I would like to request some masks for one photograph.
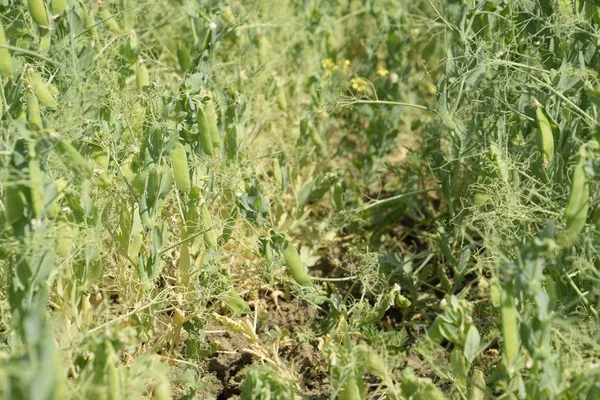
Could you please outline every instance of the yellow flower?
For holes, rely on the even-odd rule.
[[[365,79],[357,77],[352,79],[351,80],[351,87],[355,90],[359,92],[365,92],[368,86],[368,82]]]
[[[342,62],[341,60],[342,68],[345,69],[349,67],[351,63],[350,60],[346,59],[345,58]]]
[[[333,62],[329,57],[328,59],[326,59],[322,60],[321,64],[322,68],[327,69],[331,69],[335,66]]]
[[[388,75],[390,71],[382,67],[381,67],[377,70],[377,74],[380,76],[384,77]]]

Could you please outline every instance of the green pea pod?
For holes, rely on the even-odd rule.
[[[129,33],[128,38],[128,45],[130,50],[132,54],[137,55],[139,52],[139,46],[138,37],[136,31],[132,29]]]
[[[143,92],[143,88],[150,85],[149,72],[141,57],[140,57],[136,65],[136,79],[137,89],[139,92]]]
[[[62,15],[66,8],[67,4],[67,0],[51,0],[51,2],[50,7],[53,15]]]
[[[284,244],[283,251],[283,255],[287,266],[293,278],[299,285],[309,287],[307,286],[312,286],[312,282],[310,276],[307,272],[304,264],[301,260],[299,255],[296,249],[290,242],[286,240]]]
[[[40,167],[38,158],[33,158],[29,160],[30,193],[31,207],[35,218],[39,219],[43,216],[44,208],[44,182],[43,173]]]
[[[281,165],[278,158],[273,159],[273,173],[275,185],[278,190],[281,190],[283,187],[283,174],[282,170]]]
[[[111,343],[107,342],[106,344],[107,348],[107,359],[106,370],[108,394],[108,400],[118,400],[122,399],[121,394],[121,389],[120,378],[116,366],[118,359],[114,349]]]
[[[18,222],[23,218],[25,209],[25,197],[23,193],[19,188],[12,185],[8,185],[4,187],[4,207],[5,217],[8,224],[13,225]]]
[[[385,381],[386,377],[388,376],[387,369],[386,365],[384,361],[374,349],[368,348],[366,353],[367,363],[367,369],[369,373]]]
[[[161,377],[156,385],[154,389],[153,396],[155,400],[171,400],[172,398],[171,390],[171,386],[169,382],[165,377]]]
[[[515,305],[513,296],[511,292],[505,290],[502,292],[501,309],[501,319],[504,348],[504,353],[506,361],[509,366],[513,365],[519,354],[519,338],[518,317],[518,313]]]
[[[29,10],[31,17],[36,24],[41,27],[45,27],[49,26],[49,17],[43,0],[27,0]]]
[[[357,380],[357,378],[353,375],[348,377],[345,382],[342,389],[339,394],[338,399],[341,400],[361,400],[362,398]]]
[[[27,103],[27,119],[29,126],[31,130],[41,130],[43,127],[41,116],[39,103],[37,98],[34,93],[30,85],[27,89],[26,99]]]
[[[333,197],[336,208],[339,212],[345,208],[345,201],[344,197],[345,193],[345,188],[343,183],[341,182],[336,182],[333,189]]]
[[[204,204],[201,207],[200,218],[201,216],[202,229],[205,231],[203,235],[206,247],[213,249],[217,249],[218,247],[217,235],[213,226],[211,215]]]
[[[211,42],[212,36],[212,31],[208,28],[206,28],[204,38],[199,48],[200,52],[202,52],[208,48]]]
[[[437,386],[429,382],[424,388],[419,391],[418,395],[413,397],[416,400],[445,400],[446,398]]]
[[[60,210],[59,202],[64,196],[65,192],[64,192],[69,182],[64,178],[59,178],[52,182],[46,187],[44,195],[44,203],[47,209],[47,216],[51,218],[55,218],[59,214]]]
[[[178,44],[177,49],[177,56],[180,67],[183,71],[187,71],[191,69],[191,65],[192,65],[189,51],[185,45],[183,44]]]
[[[191,280],[191,257],[189,249],[187,243],[183,243],[181,246],[178,266],[179,268],[179,275],[181,283],[184,287],[184,288],[188,288],[190,284]]]
[[[589,208],[589,201],[590,189],[586,177],[583,160],[581,160],[575,168],[573,173],[571,185],[571,190],[565,211],[566,229],[559,238],[559,244],[564,245],[570,245],[576,240],[583,229],[585,225]]]
[[[233,290],[230,290],[227,294],[224,299],[225,303],[235,312],[244,314],[250,312],[251,310],[249,306],[239,294]]]
[[[111,13],[107,5],[104,3],[100,1],[99,4],[100,15],[102,19],[106,22],[108,28],[112,31],[116,33],[121,33],[121,29],[114,17]]]
[[[219,134],[217,122],[217,113],[214,101],[211,98],[208,102],[205,113],[206,115],[208,128],[213,146],[213,147],[217,148],[221,146],[220,136]]]
[[[469,400],[485,400],[487,397],[484,390],[486,387],[485,377],[483,373],[479,368],[475,368],[472,375],[471,386],[469,393]]]
[[[97,30],[94,18],[89,12],[85,3],[87,3],[83,0],[79,0],[78,2],[81,11],[83,15],[85,24],[86,32],[95,39],[97,38]]]
[[[41,76],[35,72],[31,71],[29,75],[29,80],[34,92],[37,97],[45,106],[50,108],[54,108],[58,107],[58,103],[44,82]]]
[[[553,160],[554,156],[554,139],[551,125],[542,108],[542,105],[536,100],[533,101],[536,109],[536,115],[538,126],[538,146],[542,156],[542,164],[545,169]]]
[[[197,113],[197,121],[198,125],[200,146],[205,153],[211,156],[214,154],[214,148],[211,136],[208,119],[203,106],[199,103],[197,103],[198,110]]]
[[[55,148],[65,161],[67,165],[73,170],[83,179],[90,179],[93,175],[93,169],[91,163],[86,160],[72,145],[68,143],[61,139],[58,139]]]
[[[64,259],[68,258],[71,255],[73,242],[76,236],[73,231],[70,224],[66,222],[64,222],[59,225],[57,229],[56,240],[56,254],[60,257]]]
[[[0,47],[0,75],[5,77],[9,79],[14,79],[14,72],[12,60],[9,50],[5,48]],[[5,35],[4,29],[2,24],[0,22],[0,46],[1,46],[8,45]]]
[[[45,54],[49,51],[51,44],[52,35],[50,30],[42,29],[40,29],[41,33],[40,34],[40,38],[39,53],[41,54]]]
[[[122,0],[122,9],[125,10],[125,15],[123,19],[124,31],[130,31],[135,28],[137,16],[137,7],[134,7],[135,2],[132,0]]]
[[[318,129],[312,124],[310,124],[310,129],[309,127],[311,141],[312,141],[316,148],[318,152],[322,152],[324,145],[323,139],[322,138],[319,133]]]
[[[178,142],[172,152],[171,157],[175,181],[177,187],[181,192],[188,193],[191,189],[191,183],[189,174],[189,170],[185,148],[182,144]]]
[[[277,93],[277,104],[279,109],[284,112],[287,112],[288,108],[288,106],[286,94],[284,89],[282,86],[278,86]]]
[[[227,6],[223,11],[221,15],[222,18],[227,22],[232,25],[235,25],[236,21],[235,16],[230,6]]]

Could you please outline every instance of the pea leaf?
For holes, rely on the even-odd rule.
[[[467,333],[466,339],[463,351],[465,357],[469,363],[472,363],[474,359],[475,359],[479,352],[480,344],[480,335],[477,328],[472,324]]]

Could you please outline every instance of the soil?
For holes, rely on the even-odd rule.
[[[207,338],[210,342],[214,341],[218,342],[218,349],[214,356],[208,359],[208,370],[215,375],[220,385],[216,399],[234,399],[239,398],[246,369],[254,364],[262,363],[258,357],[243,350],[249,348],[249,344],[246,338],[240,333],[231,332],[226,326],[211,326],[207,330],[219,333],[207,333]],[[271,352],[279,338],[285,333],[292,337],[302,328],[306,329],[319,320],[318,311],[305,302],[301,301],[287,302],[284,298],[279,297],[276,304],[272,298],[259,303],[259,314],[265,317],[259,318],[256,333],[259,338],[260,346],[264,349]],[[280,340],[278,351],[276,355],[284,364],[289,366],[293,369],[292,373],[297,379],[301,392],[306,398],[315,400],[328,398],[329,389],[326,380],[326,364],[321,353],[317,348],[317,343],[311,343],[304,341],[292,347],[286,345],[285,340]]]

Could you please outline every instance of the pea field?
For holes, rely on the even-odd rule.
[[[600,2],[596,0],[0,0],[0,400],[108,399],[373,400],[600,399]]]

